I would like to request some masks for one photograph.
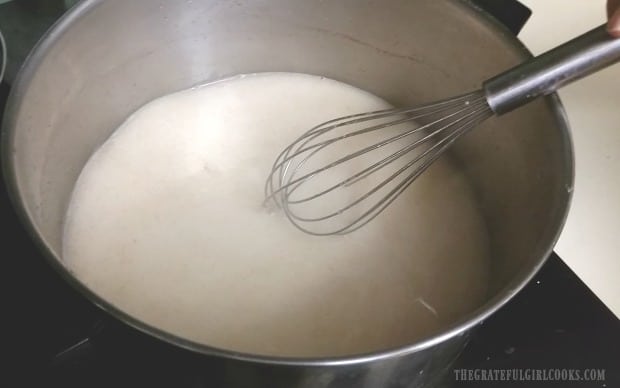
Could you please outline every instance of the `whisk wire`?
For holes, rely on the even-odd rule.
[[[281,188],[284,189],[298,183],[287,191],[289,205],[305,202],[321,195],[326,194],[337,188],[351,184],[363,179],[373,173],[378,169],[398,159],[415,148],[429,141],[441,131],[459,122],[467,116],[450,123],[417,140],[367,168],[340,182],[321,192],[300,200],[291,200],[290,196],[303,182],[299,181],[308,181],[319,174],[321,172],[334,167],[349,160],[380,148],[411,135],[421,132],[460,113],[469,108],[465,108],[450,115],[441,118],[435,121],[413,129],[392,137],[386,140],[355,152],[328,165],[289,182],[289,186]],[[315,150],[297,165],[296,170],[299,170],[311,156],[315,154],[319,150]],[[414,120],[410,118],[393,123],[401,123]],[[296,171],[293,171],[290,176],[291,180],[295,175]],[[420,159],[416,158],[414,162]]]
[[[293,154],[297,154],[305,152],[311,149],[320,147],[323,144],[317,144],[309,148],[304,149],[303,146],[322,134],[346,125],[358,124],[366,121],[378,119],[398,114],[408,114],[417,113],[417,115],[409,117],[409,120],[416,120],[422,116],[440,112],[452,106],[458,106],[462,104],[462,101],[467,99],[472,94],[467,94],[436,103],[412,108],[396,108],[363,113],[350,115],[330,120],[314,127],[309,130],[292,143],[281,152],[276,159],[266,183],[265,190],[266,202],[274,196],[272,194],[280,190],[274,190],[272,178],[276,171],[283,171],[279,169],[294,157],[289,156],[292,149],[299,143],[300,143]],[[368,130],[363,130],[364,134],[372,129],[376,130],[384,128],[390,125],[396,125],[399,123],[391,123],[381,127],[377,126]],[[334,140],[334,141],[343,139],[343,137]],[[280,186],[283,181],[279,181]],[[355,134],[361,134],[359,131]]]
[[[423,131],[429,127],[442,121],[446,121],[452,117],[470,108],[465,107],[449,115],[443,116],[434,122],[407,131],[370,146],[357,151],[303,176],[293,179],[298,171],[302,168],[306,161],[326,147],[338,141],[355,136],[413,121],[421,117],[420,115],[411,116],[401,119],[376,125],[349,133],[348,134],[326,140],[308,147],[303,147],[310,141],[329,130],[330,131],[345,125],[352,125],[361,122],[359,118],[351,121],[346,121],[323,128],[320,132],[314,134],[299,145],[291,155],[290,151],[294,146],[295,142],[285,150],[279,163],[277,160],[272,169],[272,174],[279,169],[283,167],[281,177],[286,176],[288,172],[288,168],[292,160],[301,154],[312,150],[312,152],[299,162],[294,171],[290,174],[290,178],[285,184],[281,179],[279,182],[280,188],[276,190],[271,189],[269,194],[266,193],[266,201],[286,188],[291,186],[296,185],[289,193],[293,191],[301,183],[308,180],[322,172],[373,150],[375,150],[411,135]],[[374,119],[381,118],[393,115],[397,112],[404,112],[406,113],[422,109],[417,109],[389,110],[393,113],[386,114],[382,113]],[[361,121],[367,121],[371,118],[366,118]],[[336,119],[331,122],[339,121],[341,119]],[[267,181],[270,181],[271,175]]]
[[[325,216],[314,218],[306,218],[297,216],[292,214],[295,219],[306,222],[312,222],[325,220],[341,214],[363,201],[382,188],[405,171],[427,156],[445,143],[451,143],[450,139],[456,138],[455,134],[458,132],[453,132],[417,156],[380,183],[375,185],[372,189],[356,199],[344,207]],[[415,142],[404,148],[408,151],[417,147],[421,144],[428,141],[440,131],[444,130],[447,126],[438,129],[434,132]],[[305,202],[316,198],[328,192],[326,189],[325,191],[303,199],[294,201],[289,199],[287,201],[288,204],[295,204]],[[408,180],[413,174],[417,178],[416,171],[420,169],[420,174],[428,166],[424,164],[407,177]],[[474,120],[468,120],[465,125],[475,121],[475,112],[470,115],[474,116]],[[329,191],[339,187],[341,184],[335,184]],[[286,192],[287,198],[292,194],[292,190]],[[463,120],[470,116],[466,116],[458,121]],[[449,124],[454,125],[459,121]],[[430,165],[434,159],[427,165]],[[390,157],[394,155],[393,153]]]
[[[315,235],[340,235],[352,232],[362,227],[380,214],[464,133],[493,114],[482,90],[439,102],[413,108],[383,110],[346,116],[328,121],[310,129],[283,150],[275,160],[265,185],[265,204],[272,202],[283,210],[287,218],[300,230]],[[399,160],[403,160],[406,155],[411,155],[411,159],[398,166],[358,195],[354,195],[345,205],[340,205],[324,214],[310,216],[298,213],[297,207],[325,196],[327,202],[333,202],[326,196],[340,188],[351,187]],[[394,151],[365,167],[356,169],[353,174],[348,174],[334,183],[298,198],[292,197],[302,186],[313,188],[308,183],[323,173],[334,170],[346,163],[415,135],[419,135]],[[394,128],[400,125],[418,121],[421,125],[408,127],[384,139],[376,140],[321,166],[308,169],[306,165],[329,147],[354,138],[365,139],[364,135]],[[350,219],[343,216],[384,190],[388,191]],[[335,226],[322,224],[339,216],[347,221]],[[387,187],[391,182],[395,182],[394,187]],[[365,122],[371,125],[360,128]],[[393,120],[388,119],[393,116],[400,116]],[[425,146],[420,153],[415,151]],[[335,132],[345,130],[342,135]]]
[[[441,156],[444,151],[448,149],[451,145],[459,136],[458,134],[453,134],[449,141],[436,151],[432,158],[430,158],[419,168],[413,172],[387,196],[384,200],[379,202],[372,208],[362,216],[357,219],[346,227],[339,230],[334,233],[312,233],[318,235],[347,234],[359,229],[374,219],[384,210],[403,192],[435,161]],[[473,128],[476,124],[472,122],[469,127],[468,130]],[[476,120],[477,123],[485,119],[484,118]]]

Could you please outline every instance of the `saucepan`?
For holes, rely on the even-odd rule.
[[[4,172],[15,205],[31,235],[60,274],[80,292],[116,318],[159,339],[204,355],[205,363],[216,361],[224,364],[226,386],[279,387],[425,387],[433,383],[460,353],[474,328],[513,297],[544,263],[559,235],[568,210],[573,184],[573,154],[567,121],[557,95],[551,95],[503,117],[491,120],[456,143],[452,157],[460,163],[472,183],[490,235],[492,256],[490,289],[485,302],[435,335],[385,351],[352,357],[301,359],[242,354],[196,343],[160,330],[121,311],[80,282],[65,266],[61,254],[63,219],[76,178],[92,153],[130,113],[154,98],[201,83],[244,73],[283,71],[323,75],[365,89],[396,105],[412,105],[478,89],[481,81],[530,57],[530,53],[507,28],[466,0],[361,0],[322,1],[294,0],[143,0],[121,1],[86,0],[78,4],[53,26],[32,52],[12,88],[3,124],[2,149]]]

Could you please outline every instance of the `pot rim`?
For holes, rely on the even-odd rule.
[[[5,40],[1,30],[0,31],[0,83],[3,80],[8,61],[7,52],[7,48]]]
[[[351,365],[384,360],[403,356],[427,349],[454,337],[462,336],[481,323],[515,296],[534,276],[546,261],[559,237],[567,217],[574,183],[574,154],[567,117],[560,99],[555,92],[544,99],[562,130],[566,164],[567,194],[565,203],[561,204],[561,214],[552,222],[556,230],[540,258],[531,266],[521,271],[500,291],[484,304],[436,334],[414,343],[385,350],[348,356],[311,358],[279,357],[237,352],[213,347],[179,337],[132,317],[93,292],[69,271],[54,254],[50,246],[41,238],[38,229],[32,221],[32,217],[21,200],[19,180],[14,167],[14,158],[15,152],[12,147],[15,135],[13,130],[17,114],[21,105],[30,79],[56,40],[69,28],[72,23],[96,7],[102,0],[83,0],[63,15],[43,36],[31,51],[18,74],[6,105],[0,141],[0,150],[3,173],[10,199],[23,225],[48,262],[71,286],[104,311],[132,327],[140,331],[163,341],[200,354],[263,364],[313,367],[328,366]],[[469,0],[449,0],[460,6],[464,11],[474,13],[493,31],[526,60],[532,56],[531,52],[499,21]]]

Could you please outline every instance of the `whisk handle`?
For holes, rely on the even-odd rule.
[[[483,83],[489,106],[498,115],[511,111],[529,102],[538,97],[552,93],[561,87],[620,61],[620,39],[611,37],[607,31],[606,25],[602,25],[576,38],[492,78]]]

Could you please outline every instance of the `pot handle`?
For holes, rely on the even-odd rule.
[[[533,12],[527,7],[518,1],[516,0],[471,0],[471,2],[484,11],[491,15],[510,30],[514,35],[518,35],[521,30]]]
[[[483,83],[488,103],[492,110],[499,115],[509,112],[541,96],[547,95],[566,85],[620,61],[620,38],[614,38],[609,35],[606,23],[576,38],[492,78]]]

